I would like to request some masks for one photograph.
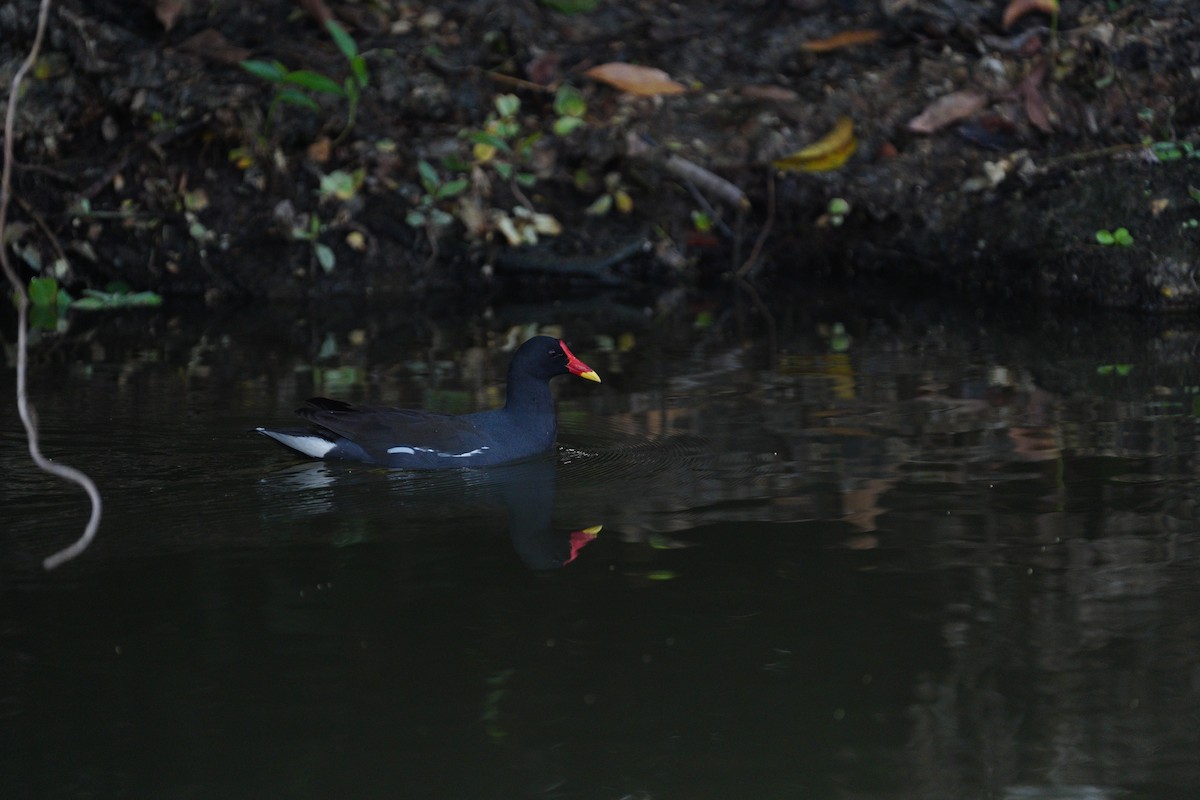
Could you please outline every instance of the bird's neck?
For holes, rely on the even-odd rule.
[[[509,372],[505,411],[516,414],[554,414],[554,400],[548,384],[549,383]]]

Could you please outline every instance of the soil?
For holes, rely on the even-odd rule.
[[[600,2],[595,10],[567,14],[531,0],[438,3],[193,0],[55,0],[41,57],[18,105],[13,199],[5,242],[27,275],[54,274],[67,286],[101,288],[117,280],[135,290],[204,295],[211,303],[343,293],[498,292],[515,286],[679,288],[719,286],[732,275],[763,296],[781,284],[883,282],[959,291],[965,302],[1022,298],[1154,312],[1200,308],[1200,189],[1200,31],[1189,0],[1063,0],[1059,19],[1008,0],[759,0],[755,2]],[[271,103],[279,87],[241,68],[243,59],[273,60],[344,82],[353,70],[319,19],[327,12],[349,31],[363,57],[367,79],[351,126],[346,97],[314,94],[315,107]],[[780,171],[772,162],[824,138],[845,117],[853,122],[857,148],[845,163],[826,172]],[[0,7],[0,73],[6,86],[33,41],[38,2],[15,0]],[[660,68],[686,91],[639,97],[587,76],[588,69],[613,61]],[[555,94],[563,84],[576,88],[587,105],[582,126],[557,136]],[[533,224],[523,209],[554,217],[562,231],[521,247],[507,245],[502,228]],[[487,129],[506,93],[520,101],[507,130]],[[951,113],[924,125],[912,121],[948,95]],[[1131,243],[1100,244],[1097,232],[1128,231]],[[422,182],[421,161],[435,168],[436,184]],[[429,223],[435,207],[449,224]]]

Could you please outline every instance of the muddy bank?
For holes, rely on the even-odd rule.
[[[101,287],[112,281],[169,294],[203,294],[215,303],[247,298],[453,290],[487,294],[533,283],[561,292],[577,286],[714,287],[740,267],[761,293],[807,281],[850,283],[863,275],[1004,302],[1015,297],[1150,311],[1195,308],[1200,175],[1198,75],[1200,32],[1184,1],[1070,3],[1057,21],[1035,11],[1004,21],[1009,2],[772,0],[758,3],[607,3],[588,13],[564,14],[534,2],[350,4],[330,8],[355,41],[365,79],[352,110],[345,94],[308,92],[312,106],[271,104],[282,86],[245,71],[238,63],[251,58],[325,76],[337,87],[355,75],[353,63],[314,16],[321,3],[126,3],[55,2],[45,51],[19,107],[10,250],[29,275],[52,273],[69,286]],[[779,171],[771,163],[821,139],[843,119],[852,120],[857,148],[844,164],[827,172]],[[686,91],[641,98],[584,75],[610,61],[657,67]],[[31,42],[37,3],[19,0],[0,9],[0,70],[9,78]],[[746,193],[748,210],[697,174],[669,168],[672,155],[727,180]],[[562,128],[564,84],[577,90],[574,127]],[[1121,229],[1129,234],[1106,246],[1096,236]],[[937,115],[949,96],[969,105]],[[512,247],[507,240],[537,236],[536,246]]]

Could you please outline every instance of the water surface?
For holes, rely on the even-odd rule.
[[[559,379],[560,451],[550,459],[488,471],[414,474],[301,461],[251,432],[253,425],[287,423],[296,402],[311,394],[465,412],[500,399],[509,338],[525,335],[496,320],[418,324],[394,314],[350,320],[164,315],[97,325],[88,336],[43,344],[32,379],[47,452],[94,474],[106,497],[101,536],[82,559],[46,574],[39,560],[76,536],[87,514],[84,497],[30,469],[11,402],[0,408],[0,713],[2,797],[1087,798],[1190,798],[1200,783],[1200,548],[1193,502],[1198,486],[1194,331],[1143,331],[1126,319],[1022,326],[856,314],[842,336],[829,321],[781,313],[775,349],[728,321],[703,329],[603,315],[560,329],[605,384]],[[531,310],[522,323],[563,321]]]

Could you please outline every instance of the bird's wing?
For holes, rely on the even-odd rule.
[[[393,456],[410,451],[414,454],[432,453],[449,457],[465,457],[487,444],[486,437],[476,424],[475,415],[449,415],[420,410],[358,405],[322,398],[311,398],[306,407],[296,410],[298,414],[313,424],[354,442],[381,463],[387,463]]]

